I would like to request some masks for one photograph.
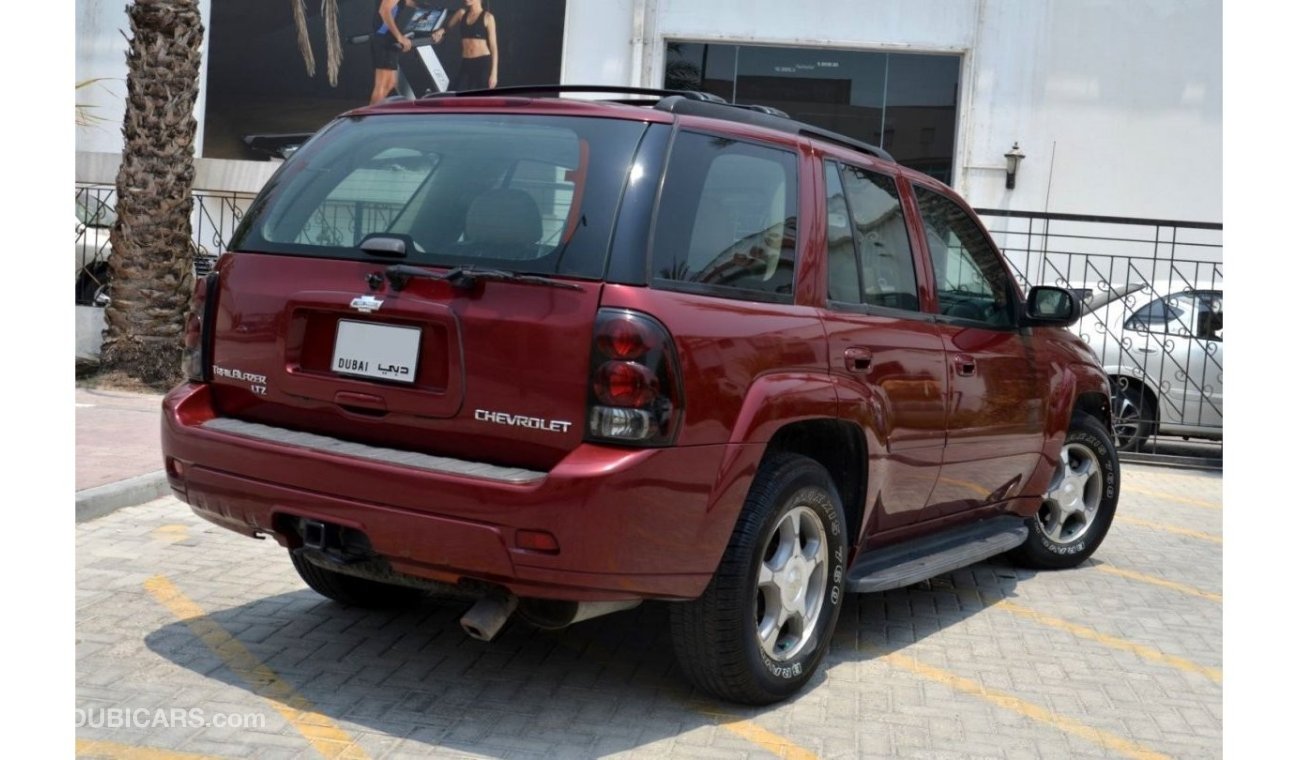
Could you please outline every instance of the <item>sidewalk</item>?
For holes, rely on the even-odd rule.
[[[162,394],[145,393],[77,387],[76,392],[76,518],[78,522],[98,517],[123,507],[136,505],[170,493],[163,471],[159,436]]]

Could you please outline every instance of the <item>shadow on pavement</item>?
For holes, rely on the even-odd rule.
[[[677,667],[671,645],[666,604],[649,602],[634,610],[579,623],[559,631],[541,631],[515,619],[490,643],[464,636],[458,621],[468,602],[431,597],[408,610],[378,611],[344,607],[305,589],[206,614],[326,717],[437,748],[506,757],[533,756],[545,747],[564,746],[582,754],[605,754],[630,750],[707,725],[758,718],[781,704],[761,709],[722,703],[692,689]],[[1032,575],[998,558],[900,590],[847,597],[826,663],[802,693],[804,697],[825,682],[827,668],[896,651],[963,620],[1013,592],[1017,581]],[[252,687],[194,635],[189,621],[175,621],[147,635],[148,648],[178,665],[246,691]]]

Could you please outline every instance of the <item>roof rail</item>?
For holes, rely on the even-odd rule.
[[[503,87],[492,89],[427,93],[424,98],[487,96],[559,95],[566,93],[604,93],[658,97],[657,101],[622,98],[612,102],[634,105],[652,105],[655,109],[677,114],[697,115],[758,126],[797,135],[815,138],[892,162],[894,158],[881,148],[826,129],[795,120],[783,111],[769,106],[730,103],[710,92],[645,88],[614,85],[540,84]]]
[[[711,93],[698,91],[672,90],[609,85],[540,84],[502,87],[489,89],[427,93],[423,98],[474,96],[548,94],[579,93],[604,93],[651,96],[660,98],[671,97],[678,97],[698,102],[727,103],[723,99]]]
[[[668,95],[653,106],[671,113],[703,116],[759,126],[787,133],[819,139],[879,158],[893,162],[894,158],[882,148],[859,141],[842,134],[793,119],[780,110],[771,107],[734,104],[712,100],[703,101]]]

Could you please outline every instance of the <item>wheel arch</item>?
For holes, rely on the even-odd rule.
[[[1116,394],[1123,385],[1132,385],[1138,387],[1146,398],[1154,415],[1154,423],[1158,425],[1161,417],[1160,400],[1160,395],[1157,389],[1153,387],[1151,383],[1142,377],[1132,373],[1112,372],[1109,377]]]
[[[769,441],[763,455],[764,459],[779,453],[791,453],[805,456],[821,464],[827,471],[839,494],[845,513],[846,526],[851,545],[861,529],[865,511],[867,479],[867,442],[860,428],[848,421],[828,418],[807,419],[789,423],[778,429]]]

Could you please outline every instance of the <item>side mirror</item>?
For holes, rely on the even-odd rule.
[[[1041,286],[1030,289],[1025,308],[1025,314],[1029,325],[1060,326],[1069,326],[1081,317],[1081,303],[1078,297],[1073,291],[1061,288],[1048,286]]]

